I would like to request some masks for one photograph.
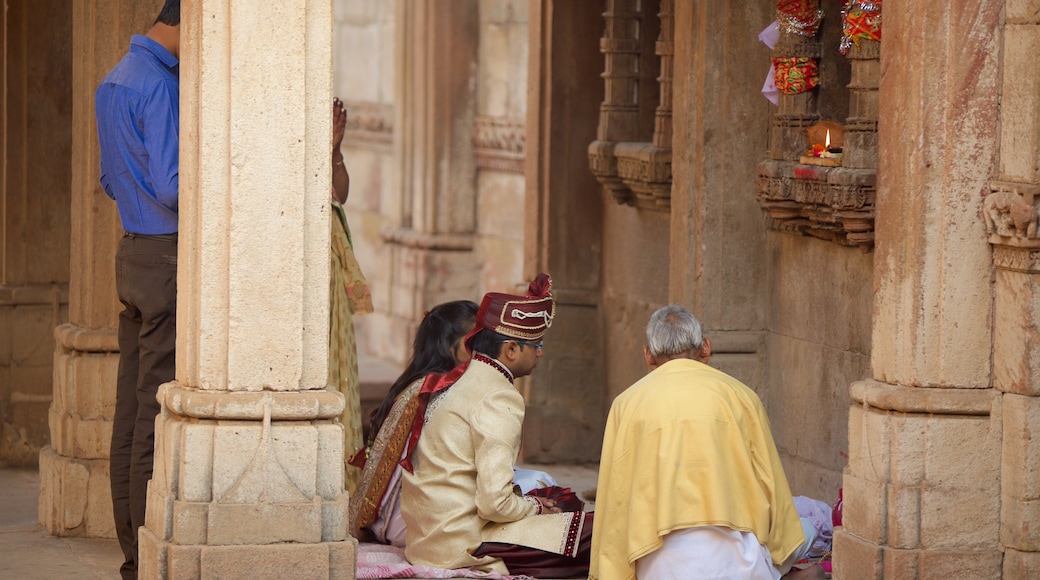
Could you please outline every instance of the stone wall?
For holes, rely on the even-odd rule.
[[[648,372],[641,350],[646,341],[645,328],[651,313],[668,302],[667,286],[660,282],[661,274],[668,266],[668,241],[669,217],[667,213],[641,211],[605,200],[606,205],[604,229],[604,277],[603,302],[604,328],[608,329],[604,337],[605,350],[612,355],[604,358],[606,385],[605,399],[607,403]]]
[[[756,389],[769,410],[774,436],[782,457],[793,493],[812,497],[832,504],[836,501],[848,450],[848,384],[869,375],[870,327],[872,308],[872,254],[820,240],[773,232],[768,238],[769,283],[768,305],[766,309],[768,366],[765,382]]]

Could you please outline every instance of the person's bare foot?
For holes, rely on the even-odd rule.
[[[800,570],[793,570],[782,577],[781,580],[826,580],[826,574],[823,569],[819,564],[815,564],[807,568]]]

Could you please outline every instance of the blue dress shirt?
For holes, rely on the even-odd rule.
[[[95,95],[95,108],[100,147],[101,183],[106,194],[116,201],[124,231],[139,234],[170,234],[178,231],[179,72],[179,60],[159,43],[144,35],[133,35],[129,51],[100,84]]]

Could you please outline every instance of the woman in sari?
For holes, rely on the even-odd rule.
[[[446,373],[470,357],[461,341],[474,324],[478,305],[471,301],[463,300],[440,304],[429,311],[420,324],[414,340],[412,357],[408,365],[391,387],[381,405],[372,415],[369,446],[351,462],[355,465],[364,464],[356,492],[350,496],[350,522],[352,535],[363,541],[374,541],[404,547],[405,526],[399,512],[401,468],[399,464],[419,403],[417,395],[427,375]]]
[[[341,147],[345,132],[347,113],[339,98],[333,100],[333,125],[331,215],[329,370],[327,382],[341,392],[346,400],[341,419],[344,429],[345,457],[350,457],[364,446],[360,405],[360,393],[355,330],[352,321],[353,315],[373,312],[369,288],[354,253],[350,232],[343,207],[349,194],[349,175],[345,167]],[[345,468],[345,487],[352,495],[355,491],[360,471],[348,464]]]

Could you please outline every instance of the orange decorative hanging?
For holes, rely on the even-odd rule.
[[[772,59],[775,70],[775,85],[781,93],[790,95],[805,92],[817,86],[819,82],[819,74],[817,61],[813,58],[803,57],[783,57]]]

